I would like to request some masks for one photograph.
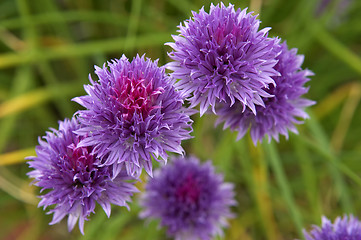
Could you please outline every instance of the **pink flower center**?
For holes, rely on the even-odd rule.
[[[189,201],[193,203],[198,201],[200,194],[200,190],[199,185],[191,174],[189,174],[184,181],[176,190],[176,196],[181,202]]]
[[[70,161],[71,165],[74,170],[77,170],[78,168],[83,169],[85,168],[88,172],[91,169],[94,162],[94,158],[90,151],[92,151],[90,147],[80,147],[78,148],[74,145],[76,144],[72,144],[68,146],[68,156],[70,157]]]
[[[153,109],[159,108],[159,106],[153,106],[156,99],[156,96],[164,92],[164,89],[160,87],[155,89],[154,89],[152,80],[147,83],[145,79],[137,79],[125,77],[120,77],[117,82],[118,84],[117,88],[113,88],[116,95],[115,97],[122,107],[121,112],[122,117],[127,120],[131,120],[135,113],[142,116],[143,119],[145,119]]]
[[[219,25],[215,31],[213,36],[217,43],[220,45],[225,41],[230,42],[231,40],[235,43],[242,41],[242,36],[240,33],[240,29],[234,24],[225,23],[227,24],[225,25]]]

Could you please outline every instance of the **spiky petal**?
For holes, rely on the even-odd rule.
[[[174,61],[165,66],[173,71],[172,76],[179,80],[176,84],[177,89],[182,90],[189,99],[192,108],[200,103],[200,113],[202,116],[211,105],[213,112],[217,102],[228,102],[232,105],[236,101],[240,102],[244,110],[248,107],[255,115],[256,111],[255,106],[264,106],[263,99],[272,97],[266,90],[275,83],[272,77],[280,75],[273,67],[277,62],[276,57],[279,53],[279,39],[267,37],[269,28],[259,29],[260,21],[253,14],[240,9],[235,10],[233,4],[226,7],[222,4],[217,6],[211,5],[209,14],[202,8],[199,13],[193,12],[193,17],[179,25],[179,35],[173,37],[175,43],[166,43],[174,49],[169,55]]]
[[[256,106],[257,116],[249,109],[243,110],[242,103],[238,101],[229,108],[229,104],[219,104],[217,107],[217,112],[219,116],[216,123],[224,122],[224,128],[230,127],[230,129],[238,131],[238,138],[243,137],[250,127],[251,136],[255,144],[263,139],[267,134],[269,142],[272,137],[278,141],[280,134],[288,137],[288,130],[297,133],[295,125],[302,123],[302,120],[308,118],[308,114],[303,110],[307,107],[315,103],[312,101],[301,97],[308,92],[308,88],[303,85],[309,81],[309,76],[314,75],[311,71],[302,69],[301,66],[304,59],[304,55],[297,55],[297,49],[288,50],[287,44],[285,42],[281,44],[282,50],[281,54],[275,58],[279,61],[274,68],[282,75],[273,78],[277,86],[272,86],[268,89],[264,89],[267,93],[274,96],[273,98],[268,98],[264,100],[264,107],[260,106]]]
[[[357,240],[361,239],[361,223],[358,218],[351,215],[347,216],[346,214],[343,218],[337,217],[333,223],[325,217],[322,217],[322,226],[320,227],[314,225],[311,231],[308,232],[304,230],[304,235],[307,240]]]
[[[39,137],[39,144],[36,148],[36,157],[28,157],[29,161],[28,164],[33,170],[27,174],[34,179],[34,185],[42,188],[41,192],[46,191],[46,193],[40,196],[41,200],[38,206],[46,208],[52,205],[56,205],[48,213],[53,213],[53,218],[50,224],[55,224],[59,222],[66,216],[68,216],[68,230],[71,231],[79,219],[79,227],[82,234],[84,234],[83,228],[84,223],[95,209],[96,203],[101,205],[108,217],[110,216],[111,208],[111,204],[128,207],[127,203],[134,192],[138,191],[134,185],[135,179],[128,176],[124,170],[115,177],[112,176],[113,169],[109,166],[100,166],[100,161],[98,157],[92,154],[92,147],[79,147],[78,144],[83,138],[73,133],[81,127],[77,120],[74,118],[70,120],[66,119],[63,122],[59,121],[59,130],[54,129],[41,139]]]
[[[190,138],[191,122],[189,115],[191,111],[182,107],[183,99],[180,93],[175,91],[173,85],[174,81],[165,74],[164,67],[157,67],[157,61],[153,62],[149,59],[137,56],[130,62],[124,55],[120,58],[104,64],[103,68],[95,67],[99,80],[95,81],[89,76],[91,84],[84,87],[88,95],[75,98],[74,100],[87,109],[78,111],[79,118],[84,127],[78,130],[77,134],[85,137],[79,145],[84,146],[95,145],[93,152],[102,158],[103,165],[114,165],[115,173],[125,167],[129,175],[139,176],[143,167],[149,175],[152,175],[152,158],[167,161],[167,151],[183,154],[183,149],[180,144],[182,140]]]

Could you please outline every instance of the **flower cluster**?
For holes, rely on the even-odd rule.
[[[144,209],[141,213],[141,218],[152,218],[161,219],[161,226],[166,226],[168,230],[168,235],[177,239],[210,239],[214,236],[223,234],[221,228],[226,225],[225,219],[232,216],[230,210],[230,206],[235,205],[233,188],[232,184],[223,182],[223,176],[215,173],[214,168],[209,161],[203,165],[194,157],[185,158],[181,157],[172,159],[171,163],[156,171],[154,177],[148,181],[145,192],[142,197],[141,204]]]
[[[361,239],[361,222],[357,218],[352,215],[348,216],[346,214],[343,218],[339,217],[333,223],[325,217],[322,217],[322,224],[321,228],[317,226],[313,226],[313,229],[309,233],[304,230],[304,235],[307,240],[357,240]]]
[[[28,158],[31,170],[28,174],[44,192],[38,205],[45,208],[52,206],[53,219],[50,224],[56,224],[68,215],[68,230],[72,230],[78,220],[81,233],[83,233],[84,221],[88,220],[98,202],[109,218],[112,204],[127,207],[133,194],[138,191],[134,185],[143,170],[151,177],[141,198],[142,211],[140,217],[160,219],[160,225],[167,227],[168,235],[177,239],[210,239],[217,235],[222,235],[222,227],[227,225],[226,218],[234,216],[229,209],[235,204],[233,184],[223,182],[223,175],[216,174],[210,161],[202,165],[196,157],[185,158],[181,142],[191,138],[193,108],[199,104],[201,116],[210,109],[218,116],[217,124],[224,123],[224,127],[238,131],[239,139],[249,130],[255,144],[266,136],[278,140],[280,134],[288,137],[288,131],[297,132],[296,126],[309,116],[303,109],[315,103],[302,97],[308,90],[304,85],[313,73],[302,69],[303,57],[294,49],[289,50],[286,43],[277,38],[268,37],[269,28],[259,29],[260,23],[256,16],[243,10],[221,4],[216,6],[211,5],[209,13],[202,9],[191,18],[179,26],[179,36],[172,36],[175,42],[166,44],[173,48],[169,55],[173,61],[158,68],[158,62],[138,55],[131,60],[124,56],[105,63],[102,67],[95,66],[96,80],[89,75],[90,84],[83,86],[87,94],[72,99],[85,108],[76,112],[71,120],[66,119],[59,123],[59,130],[53,129],[42,138],[36,148],[37,156]],[[359,223],[351,215],[350,220],[337,220],[333,231],[341,236],[359,230]],[[331,224],[324,219],[324,231],[317,228],[305,236],[308,240],[317,240],[332,230]],[[176,153],[183,156],[171,159],[171,163],[153,172],[153,160],[167,163],[168,153]],[[189,101],[190,107],[184,107],[185,101]],[[173,71],[168,74],[165,69]]]
[[[101,68],[97,67],[95,72],[99,78],[98,82],[89,77],[91,84],[84,87],[88,95],[73,99],[87,110],[79,110],[72,119],[59,123],[59,129],[47,133],[43,140],[39,139],[39,144],[36,148],[37,157],[29,157],[29,166],[34,169],[28,175],[35,179],[35,184],[48,192],[42,196],[39,205],[45,208],[51,205],[56,205],[49,213],[54,213],[51,224],[55,224],[68,215],[68,227],[71,231],[79,218],[79,227],[82,233],[84,222],[94,210],[97,201],[109,217],[111,203],[125,207],[136,189],[133,185],[144,168],[147,173],[152,176],[152,159],[167,161],[167,151],[182,154],[181,140],[190,138],[191,122],[190,116],[194,111],[183,107],[183,98],[181,93],[175,90],[172,78],[165,74],[164,67],[158,67],[156,62],[137,56],[131,62],[124,56],[120,59],[114,60]]]
[[[128,207],[127,203],[134,192],[138,191],[134,185],[135,179],[127,175],[125,171],[121,171],[116,177],[112,173],[113,171],[111,166],[105,166],[101,164],[100,159],[97,155],[92,154],[92,147],[82,147],[78,144],[83,138],[73,132],[78,130],[81,126],[75,118],[70,120],[66,119],[62,122],[59,122],[59,130],[54,129],[46,134],[43,139],[39,139],[39,144],[36,148],[37,157],[29,157],[29,166],[35,170],[28,173],[30,177],[35,179],[35,185],[41,187],[44,192],[46,189],[46,194],[42,195],[39,205],[44,207],[44,209],[51,205],[56,205],[49,213],[53,213],[53,218],[50,224],[54,224],[60,221],[68,214],[68,228],[71,232],[79,218],[79,228],[83,234],[84,221],[93,213],[97,202],[103,208],[108,217],[110,216],[111,208],[110,204]]]
[[[174,49],[169,55],[174,61],[167,64],[167,68],[173,71],[171,75],[179,80],[176,84],[177,89],[183,91],[193,107],[200,104],[200,114],[203,115],[210,106],[214,113],[218,115],[217,123],[225,122],[223,127],[238,131],[240,139],[249,129],[254,142],[261,141],[265,135],[278,140],[279,133],[288,137],[288,130],[298,132],[293,124],[300,124],[301,120],[307,118],[304,108],[313,104],[313,102],[300,97],[309,90],[303,86],[309,79],[310,71],[301,69],[303,56],[297,54],[297,49],[288,50],[286,43],[280,43],[280,39],[268,37],[269,28],[259,30],[260,21],[252,14],[240,9],[235,10],[232,4],[226,7],[222,4],[217,6],[211,5],[209,14],[205,12],[203,8],[197,13],[193,12],[193,17],[179,26],[180,35],[173,37],[175,43],[167,43]]]

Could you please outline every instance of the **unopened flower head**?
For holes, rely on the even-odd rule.
[[[348,216],[346,214],[343,218],[337,217],[333,223],[325,217],[322,217],[322,227],[317,226],[313,226],[312,230],[308,232],[304,230],[304,235],[307,240],[361,240],[361,223],[357,218],[352,215]]]
[[[196,239],[211,239],[216,235],[222,235],[222,227],[227,225],[226,219],[233,216],[230,211],[230,206],[235,205],[233,185],[229,183],[224,183],[222,175],[215,173],[210,161],[206,163],[202,164],[195,157],[184,158],[180,157],[173,160],[167,165],[156,171],[154,178],[150,179],[146,186],[145,192],[141,199],[141,204],[144,208],[140,216],[143,218],[151,218],[160,219],[160,225],[166,227],[168,235],[177,239],[185,239],[189,240]]]
[[[111,204],[128,207],[127,202],[131,201],[130,197],[138,190],[134,186],[134,179],[128,176],[125,171],[120,172],[116,177],[111,176],[113,171],[110,166],[99,166],[100,162],[96,155],[92,155],[92,147],[79,147],[78,144],[82,138],[74,133],[80,126],[77,120],[74,118],[70,120],[66,119],[62,122],[59,122],[59,130],[54,129],[41,139],[39,137],[39,144],[36,148],[37,157],[29,157],[29,166],[34,169],[27,174],[34,179],[34,184],[42,188],[46,193],[40,196],[41,200],[39,206],[46,208],[54,204],[54,207],[48,212],[53,214],[53,218],[50,224],[54,224],[60,222],[64,217],[68,215],[68,228],[71,232],[78,220],[81,233],[83,234],[84,221],[93,213],[97,202],[101,206],[109,218],[111,210]]]
[[[199,103],[201,116],[211,106],[215,113],[216,102],[228,102],[232,105],[237,99],[242,105],[243,111],[247,108],[251,109],[253,113],[256,113],[255,105],[264,106],[263,99],[272,97],[266,90],[275,84],[272,77],[280,75],[273,67],[277,63],[276,56],[280,53],[279,40],[275,38],[271,39],[267,37],[270,28],[259,29],[260,22],[255,15],[240,9],[235,10],[233,4],[226,7],[222,4],[217,6],[211,5],[209,14],[202,8],[199,13],[193,12],[193,17],[179,25],[179,35],[173,37],[175,43],[167,43],[174,49],[169,55],[174,61],[165,66],[173,71],[172,76],[179,80],[176,84],[177,88],[182,90],[189,99],[192,108]]]
[[[238,131],[238,138],[242,138],[249,128],[251,136],[255,144],[263,139],[267,134],[269,142],[272,137],[278,141],[280,133],[288,138],[288,130],[297,133],[297,130],[294,124],[301,124],[302,120],[308,118],[307,114],[304,110],[306,106],[314,105],[313,101],[301,97],[309,90],[303,85],[309,80],[309,76],[313,75],[311,71],[302,69],[301,67],[304,58],[303,55],[297,55],[297,49],[288,50],[287,43],[282,43],[282,53],[276,58],[278,62],[274,68],[282,75],[273,78],[276,84],[268,89],[264,89],[267,93],[275,97],[264,99],[264,106],[256,106],[256,116],[250,109],[243,110],[242,103],[238,101],[231,107],[227,104],[219,104],[217,108],[217,112],[219,116],[217,123],[224,122],[224,128],[230,127],[233,130]]]
[[[94,82],[89,75],[90,84],[84,87],[88,95],[75,98],[74,100],[87,109],[78,111],[79,118],[84,127],[76,132],[86,138],[79,144],[83,146],[94,145],[93,152],[102,158],[104,165],[114,165],[115,174],[125,167],[128,173],[133,176],[139,176],[143,167],[148,174],[152,175],[152,158],[167,161],[167,151],[183,154],[183,150],[181,146],[181,141],[190,138],[191,127],[190,112],[183,107],[183,96],[173,88],[173,80],[165,74],[164,68],[157,66],[157,61],[153,62],[149,59],[137,56],[130,62],[123,54],[122,58],[104,64],[103,68],[95,67],[99,80]]]

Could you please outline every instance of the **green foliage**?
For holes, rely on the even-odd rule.
[[[235,183],[238,205],[233,209],[237,216],[231,220],[224,239],[301,239],[302,228],[309,228],[311,224],[318,224],[322,214],[332,219],[345,213],[352,213],[360,217],[361,203],[357,200],[361,198],[361,158],[361,118],[359,102],[361,97],[361,1],[353,0],[347,8],[342,9],[345,0],[333,0],[321,13],[317,10],[321,1],[254,0],[249,1],[234,1],[235,6],[243,8],[250,6],[261,15],[262,27],[272,27],[271,34],[287,40],[289,46],[299,48],[299,53],[305,55],[304,67],[313,71],[315,75],[309,83],[310,89],[307,97],[319,102],[310,109],[311,118],[299,127],[299,135],[292,134],[287,142],[283,137],[280,142],[264,143],[254,147],[248,136],[239,141],[229,130],[223,131],[221,126],[214,128],[214,118],[194,116],[194,138],[182,143],[188,154],[195,154],[203,160],[212,159],[218,170],[224,174],[226,180]],[[24,159],[37,144],[37,137],[43,135],[48,128],[57,126],[57,121],[71,116],[80,106],[70,101],[73,97],[84,94],[83,84],[87,83],[88,74],[94,71],[93,65],[101,65],[106,61],[124,54],[131,58],[138,53],[154,59],[159,58],[161,64],[168,62],[166,42],[172,41],[171,34],[176,34],[177,25],[203,6],[208,10],[211,1],[137,0],[107,1],[1,0],[0,5],[0,210],[0,235],[5,239],[165,239],[165,231],[157,229],[157,222],[146,223],[138,218],[139,208],[137,203],[139,195],[135,196],[129,212],[124,208],[114,208],[109,220],[99,207],[97,212],[85,226],[85,237],[76,229],[71,233],[67,233],[65,220],[54,226],[48,226],[51,217],[36,207],[39,190],[29,185],[30,181],[26,176],[28,169]]]

